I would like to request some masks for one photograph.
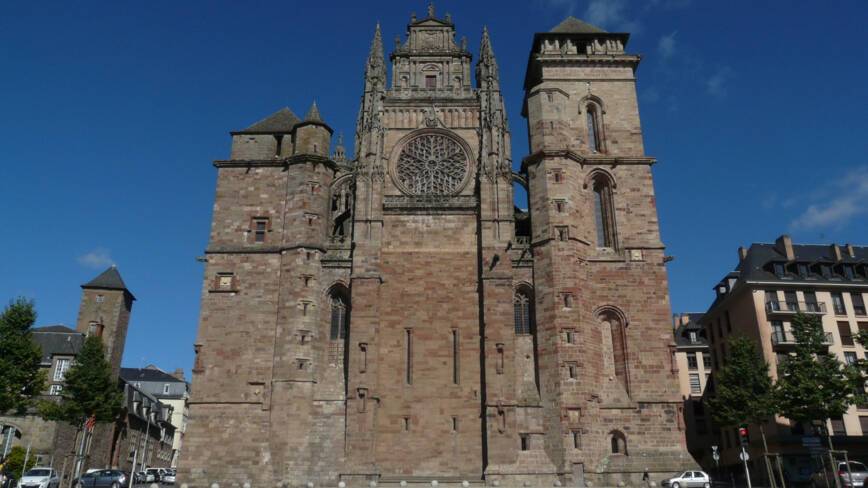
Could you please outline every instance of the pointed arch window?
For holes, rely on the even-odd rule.
[[[586,106],[586,115],[588,135],[588,145],[590,152],[595,153],[603,152],[603,144],[600,111],[596,104],[590,103]]]
[[[609,178],[602,173],[593,178],[593,199],[596,233],[597,248],[615,248],[616,235],[613,202],[612,184]]]
[[[532,298],[530,292],[524,289],[519,289],[514,296],[514,310],[515,334],[531,334],[533,317],[532,308]]]
[[[348,300],[345,294],[337,291],[331,293],[330,302],[331,312],[330,335],[330,340],[342,340],[347,337],[348,315],[348,311],[349,305]]]
[[[618,454],[627,455],[627,450],[626,437],[621,431],[615,430],[610,433],[611,451],[612,454]]]

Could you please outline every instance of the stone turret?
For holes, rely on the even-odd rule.
[[[294,135],[293,139],[296,155],[304,154],[328,157],[329,153],[331,137],[333,129],[326,124],[322,119],[315,101],[314,101],[307,113],[303,121],[297,124],[294,128]]]

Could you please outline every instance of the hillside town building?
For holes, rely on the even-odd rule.
[[[828,245],[794,244],[789,236],[783,235],[772,244],[754,243],[748,248],[739,248],[739,260],[735,270],[727,274],[715,287],[716,299],[699,321],[705,331],[712,358],[712,378],[705,394],[712,394],[715,373],[726,364],[728,341],[732,336],[743,336],[755,341],[769,367],[771,377],[777,380],[779,363],[795,348],[796,342],[790,330],[791,319],[799,312],[820,317],[826,334],[829,350],[844,364],[865,358],[865,349],[853,339],[859,330],[868,330],[868,263],[868,247],[832,244]],[[816,467],[811,457],[811,445],[821,446],[811,426],[798,424],[779,416],[770,420],[764,427],[771,453],[781,454],[786,477],[793,483],[805,482]],[[868,452],[868,405],[850,406],[844,417],[828,420],[825,426],[836,449],[848,450],[852,459],[862,459]],[[719,446],[722,466],[738,465],[739,444],[737,428],[717,428],[708,442]],[[757,466],[761,466],[763,449],[758,435],[751,435],[750,454]],[[696,458],[706,466],[713,465],[707,456]],[[758,426],[750,426],[750,431],[758,433]],[[711,453],[707,443],[703,452]],[[765,466],[757,472],[764,474]]]
[[[656,479],[694,463],[686,451],[666,274],[651,172],[655,159],[644,153],[634,75],[640,58],[626,51],[629,34],[606,32],[572,17],[532,38],[522,115],[527,118],[530,152],[514,170],[509,126],[491,37],[484,29],[476,63],[448,14],[439,18],[431,7],[425,17],[412,16],[405,37],[396,41],[387,63],[379,25],[366,61],[352,159],[339,141],[331,155],[332,131],[314,104],[302,119],[286,108],[233,135],[230,159],[216,161],[217,187],[206,261],[188,427],[177,481],[192,486],[289,486],[416,482],[476,482],[534,486],[639,483],[647,470]],[[528,192],[529,210],[514,206],[514,184]]]
[[[674,337],[676,345],[676,359],[681,397],[683,401],[683,414],[688,450],[694,458],[699,461],[706,459],[711,460],[713,440],[710,427],[711,417],[703,401],[703,394],[712,370],[712,361],[705,329],[700,323],[703,313],[686,313],[674,316]]]

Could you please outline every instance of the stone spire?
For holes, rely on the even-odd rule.
[[[483,30],[479,58],[476,68],[476,77],[478,87],[496,89],[499,84],[499,75],[498,68],[487,27],[484,27]]]
[[[377,22],[374,37],[372,41],[366,66],[366,78],[370,78],[374,77],[378,78],[384,82],[386,73],[385,71],[384,51],[380,23]]]

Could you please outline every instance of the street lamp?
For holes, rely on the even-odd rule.
[[[141,471],[144,472],[146,468],[147,453],[147,449],[149,436],[150,418],[150,414],[151,414],[149,405],[143,405],[142,409],[145,420],[145,431],[144,448],[142,454],[141,467]]]

